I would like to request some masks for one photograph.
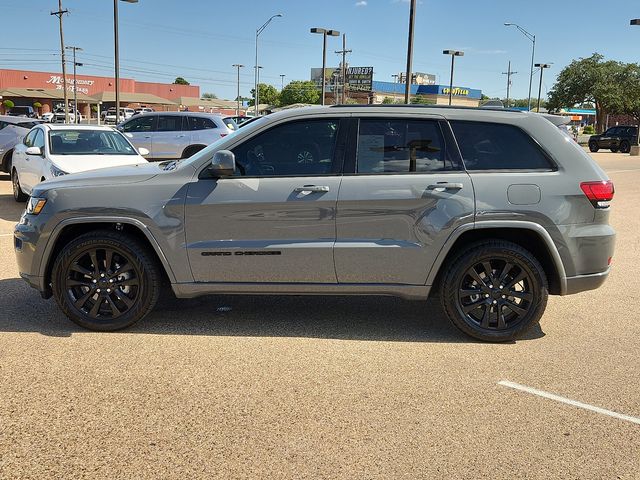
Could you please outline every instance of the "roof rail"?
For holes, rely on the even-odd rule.
[[[329,108],[381,108],[406,108],[429,109],[451,109],[474,110],[479,110],[486,111],[484,110],[519,113],[526,113],[522,111],[514,109],[494,106],[477,106],[479,107],[469,106],[443,105],[429,104],[338,104],[336,105],[330,105]]]

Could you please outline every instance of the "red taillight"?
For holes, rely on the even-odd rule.
[[[612,201],[614,194],[614,186],[611,180],[605,181],[583,182],[580,185],[583,192],[592,203],[596,207],[604,208],[609,206],[608,202]]]

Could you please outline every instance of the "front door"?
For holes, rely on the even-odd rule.
[[[156,122],[157,116],[153,115],[143,115],[138,117],[133,118],[122,125],[122,130],[136,148],[145,148],[151,152],[147,159],[153,159],[154,154],[152,142],[152,134],[156,126]]]
[[[448,125],[436,119],[397,116],[393,118],[364,117],[359,120],[356,149],[350,157],[348,171],[355,173],[344,177],[338,200],[335,255],[336,270],[339,283],[424,285],[430,270],[441,248],[453,230],[464,223],[473,222],[474,208],[474,193],[470,178],[463,168],[457,152],[445,139],[451,135]]]
[[[333,255],[336,204],[341,181],[342,154],[340,120],[334,119],[291,121],[277,125],[244,141],[233,149],[236,159],[236,176],[215,179],[204,176],[189,185],[186,207],[186,234],[189,259],[196,282],[305,283],[336,283]]]

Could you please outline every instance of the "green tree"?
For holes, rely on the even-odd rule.
[[[7,109],[13,108],[15,106],[14,102],[8,99],[6,100],[4,100],[3,103],[4,107]]]
[[[175,84],[182,85],[190,85],[190,83],[182,77],[177,77],[174,81],[173,83]]]
[[[201,95],[202,100],[203,99],[218,99],[218,97],[215,93],[207,92],[206,92]]]
[[[275,106],[279,106],[279,99],[280,95],[276,88],[271,85],[261,83],[258,84],[259,100],[260,104],[266,104]],[[255,89],[251,89],[251,99],[248,104],[253,107],[254,103]]]
[[[596,114],[596,123],[598,131],[602,131],[605,125],[605,118],[607,114],[621,113],[623,111],[624,95],[621,87],[623,79],[625,67],[623,63],[615,61],[604,61],[604,56],[595,52],[591,57],[574,60],[560,72],[552,89],[549,93],[548,109],[555,110],[589,102],[595,104]]]
[[[382,104],[392,104],[396,103],[393,97],[391,97],[385,96],[383,100],[382,99]]]
[[[316,104],[320,102],[320,92],[313,81],[292,81],[283,88],[280,94],[280,102],[281,106],[291,105],[299,103],[308,104]]]
[[[623,91],[623,103],[622,112],[634,118],[636,122],[640,123],[640,64],[634,63],[626,64],[623,70],[621,87]]]

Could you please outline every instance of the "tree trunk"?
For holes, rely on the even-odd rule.
[[[595,102],[596,112],[596,133],[603,133],[605,129],[606,123],[606,113],[602,107],[599,102]]]

